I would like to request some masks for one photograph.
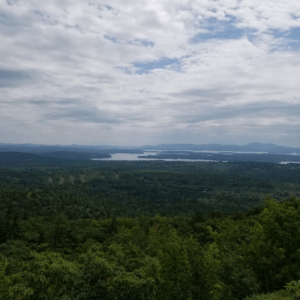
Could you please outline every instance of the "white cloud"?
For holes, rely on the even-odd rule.
[[[0,109],[3,116],[0,120],[1,140],[10,142],[116,144],[139,144],[161,142],[167,140],[171,142],[208,142],[214,137],[216,143],[222,134],[224,141],[244,142],[274,140],[300,146],[297,134],[300,129],[300,123],[294,114],[299,111],[300,102],[299,67],[300,61],[299,50],[290,47],[292,37],[285,35],[277,36],[274,32],[284,32],[300,26],[300,1],[247,0],[157,1],[60,1],[0,1],[0,58]],[[231,30],[237,30],[236,38],[229,38]],[[287,141],[282,132],[290,132]],[[199,36],[199,41],[191,42],[194,36]]]

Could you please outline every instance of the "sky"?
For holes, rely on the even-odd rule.
[[[0,0],[0,143],[71,144],[139,146],[147,144],[174,143],[191,143],[198,144],[213,143],[242,145],[253,142],[270,143],[288,146],[300,147],[300,0],[294,0],[139,0],[98,0],[53,0],[49,1],[31,0]]]

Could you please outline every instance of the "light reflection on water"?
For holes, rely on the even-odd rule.
[[[139,156],[154,155],[159,155],[159,154],[164,151],[147,151],[142,154],[141,153],[139,154],[123,153],[109,154],[112,156],[109,158],[92,158],[92,160],[99,161],[155,161],[159,160],[168,161],[174,161],[195,162],[220,162],[216,160],[198,159],[185,159],[181,158],[175,159],[168,159],[156,158],[158,159],[150,158],[139,158]],[[282,161],[284,162],[279,162],[279,164],[286,164],[295,163],[299,164],[300,162],[286,161]],[[193,151],[196,152],[201,152],[199,151]],[[209,156],[213,156],[211,155],[206,155]],[[222,161],[225,162],[229,162],[227,161]],[[241,152],[237,152],[235,153],[239,153]]]
[[[170,161],[177,161],[194,162],[198,161],[213,162],[218,162],[215,160],[195,159],[165,159],[157,158],[159,159],[143,158],[139,158],[138,156],[152,155],[156,155],[160,153],[160,151],[154,152],[147,151],[142,154],[121,153],[111,154],[110,153],[111,157],[109,158],[92,158],[92,160],[111,161],[151,161],[149,160],[155,161],[159,160]]]

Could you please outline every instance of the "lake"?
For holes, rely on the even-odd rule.
[[[195,162],[220,162],[216,160],[202,159],[186,159],[182,158],[174,159],[164,159],[160,158],[156,159],[150,158],[139,158],[139,156],[153,155],[157,155],[161,153],[162,152],[176,152],[174,151],[166,151],[158,150],[156,151],[146,151],[142,154],[121,153],[109,154],[112,156],[109,158],[92,158],[92,160],[97,161],[155,161],[159,160],[168,161],[172,161]],[[249,152],[227,151],[193,151],[187,150],[190,152],[196,152],[217,153],[221,153],[226,155],[243,154],[241,153],[247,154],[245,153],[252,154],[267,154],[264,152]],[[278,163],[281,164],[299,163],[300,162],[287,161],[282,161]],[[291,154],[289,155],[298,155],[295,153]],[[182,153],[182,157],[183,156],[187,154]],[[210,156],[212,155],[208,155],[206,156]],[[222,162],[226,162],[228,161],[224,161]],[[183,151],[185,150],[180,150]],[[179,152],[181,151],[176,151]]]
[[[110,154],[112,156],[109,158],[92,158],[92,160],[111,161],[145,161],[154,160],[175,161],[195,162],[198,161],[213,162],[217,162],[214,160],[207,160],[197,159],[193,160],[189,159],[150,159],[140,158],[137,156],[148,155],[156,155],[162,151],[158,151],[152,152],[148,151],[141,154],[122,153]]]

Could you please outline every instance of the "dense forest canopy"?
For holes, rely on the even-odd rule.
[[[227,163],[143,161],[135,162],[81,161],[58,160],[51,162],[22,162],[13,167],[1,166],[0,174],[0,299],[10,300],[25,299],[148,299],[156,300],[165,299],[237,300],[244,299],[291,299],[296,296],[298,280],[300,275],[300,166],[253,162],[245,163]]]

